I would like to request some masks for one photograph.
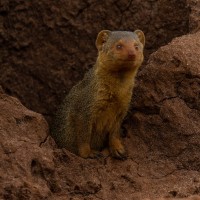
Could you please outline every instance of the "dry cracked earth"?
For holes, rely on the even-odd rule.
[[[140,1],[110,0],[106,1],[88,0],[81,1],[53,0],[30,1],[22,0],[1,0],[0,7],[0,137],[0,200],[38,200],[42,199],[71,200],[108,200],[112,199],[121,200],[200,200],[200,0],[162,0]],[[140,29],[145,32],[146,38],[145,61],[138,74],[133,96],[131,109],[125,122],[127,136],[123,139],[128,151],[128,159],[124,161],[116,160],[110,157],[93,160],[89,159],[85,160],[69,152],[65,149],[59,149],[49,134],[49,127],[56,109],[70,89],[95,62],[97,51],[94,44],[97,33],[102,29],[119,30],[131,30]]]

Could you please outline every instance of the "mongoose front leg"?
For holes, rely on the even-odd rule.
[[[121,159],[125,159],[127,158],[127,154],[125,149],[121,141],[120,136],[120,129],[119,127],[112,131],[114,132],[110,133],[109,138],[109,147],[111,155],[116,158]]]
[[[81,121],[77,127],[77,135],[78,153],[79,155],[84,158],[97,158],[101,156],[101,153],[95,150],[91,149],[91,135],[92,127],[90,122],[85,122]],[[84,133],[83,131],[84,129]],[[83,137],[80,137],[81,136]]]

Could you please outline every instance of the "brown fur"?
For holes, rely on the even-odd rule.
[[[128,111],[134,85],[134,79],[138,69],[143,61],[143,50],[145,39],[143,32],[138,30],[134,32],[117,31],[113,32],[106,30],[99,32],[96,42],[96,44],[99,54],[95,66],[87,73],[82,81],[72,88],[58,112],[52,130],[52,134],[55,140],[60,147],[64,147],[72,152],[77,154],[84,158],[92,158],[98,156],[100,151],[107,147],[108,147],[112,156],[118,158],[123,158],[126,156],[126,152],[120,138],[120,127],[122,122]]]

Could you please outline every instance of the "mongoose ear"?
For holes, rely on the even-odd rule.
[[[144,33],[140,30],[137,30],[133,32],[138,36],[138,37],[140,41],[143,45],[144,47],[145,43],[145,37]]]
[[[101,50],[103,45],[107,40],[111,32],[112,31],[107,30],[104,30],[100,31],[97,37],[96,42],[96,46],[98,50]]]

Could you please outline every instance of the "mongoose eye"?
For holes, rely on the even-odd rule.
[[[121,44],[117,44],[119,45],[116,45],[116,49],[120,50],[120,48],[121,50],[123,46]]]
[[[139,45],[137,44],[134,45],[134,46],[137,51],[139,49]]]

